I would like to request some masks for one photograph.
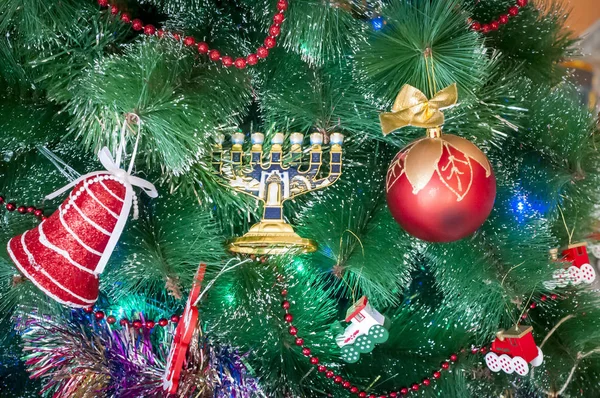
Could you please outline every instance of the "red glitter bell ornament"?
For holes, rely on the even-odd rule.
[[[410,234],[420,239],[431,242],[449,242],[459,240],[472,234],[484,223],[493,208],[496,192],[496,181],[490,164],[486,156],[470,141],[454,135],[443,135],[441,127],[444,120],[441,109],[455,104],[457,99],[456,85],[452,85],[440,91],[430,100],[416,88],[405,85],[396,99],[391,113],[381,113],[380,118],[384,134],[405,126],[427,127],[427,137],[413,142],[397,154],[388,169],[386,185],[388,206],[395,220]]]
[[[51,298],[62,304],[77,308],[86,308],[91,306],[97,301],[99,290],[99,278],[117,243],[127,220],[132,204],[134,205],[134,219],[137,215],[137,200],[133,191],[133,185],[140,187],[151,197],[158,197],[155,187],[147,181],[130,175],[133,164],[133,157],[128,171],[120,169],[121,153],[125,143],[123,139],[115,162],[107,148],[103,148],[99,153],[99,157],[106,170],[90,173],[45,198],[51,199],[74,187],[69,196],[50,217],[40,223],[37,227],[11,239],[8,243],[8,253],[19,270],[35,285]]]

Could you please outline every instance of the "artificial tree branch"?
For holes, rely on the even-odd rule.
[[[573,314],[569,314],[561,319],[549,332],[545,337],[539,347],[541,351],[541,349],[548,340],[559,327],[565,322],[575,317]],[[541,389],[543,393],[547,394],[550,397],[555,397],[557,396],[556,392],[550,391],[543,389]],[[534,375],[535,373],[535,367],[531,368],[530,378],[535,385]],[[569,382],[573,374],[575,369],[572,369],[571,374],[567,380],[567,384]],[[563,388],[567,388],[564,385]]]

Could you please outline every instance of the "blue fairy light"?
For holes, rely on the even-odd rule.
[[[378,16],[372,19],[371,18],[371,23],[374,30],[377,31],[381,30],[385,24],[385,21],[382,16]]]
[[[541,200],[535,198],[533,195],[518,189],[510,201],[510,209],[520,224],[533,217],[539,217],[545,215],[549,208],[548,204]]]

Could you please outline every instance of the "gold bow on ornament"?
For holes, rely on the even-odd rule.
[[[444,123],[444,116],[441,110],[457,103],[457,87],[455,82],[453,84],[441,90],[428,100],[424,93],[414,87],[407,84],[403,86],[395,100],[391,112],[384,113],[380,114],[380,122],[384,136],[399,128],[410,126],[426,128],[434,128],[440,126]]]

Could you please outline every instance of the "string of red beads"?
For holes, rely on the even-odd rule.
[[[46,218],[43,213],[43,209],[38,209],[33,206],[16,205],[18,204],[11,202],[5,203],[5,198],[2,196],[0,196],[0,205],[4,205],[7,211],[11,212],[16,211],[21,214],[32,214],[41,220],[45,220]]]
[[[135,329],[141,329],[144,327],[147,329],[153,329],[157,324],[162,327],[166,327],[170,322],[174,324],[178,323],[180,319],[178,315],[173,315],[168,319],[162,318],[157,321],[151,320],[147,320],[143,321],[138,319],[138,320],[131,321],[127,318],[120,319],[119,324],[124,327],[128,327],[131,326]],[[100,310],[96,310],[92,307],[84,308],[84,312],[91,315],[93,314],[94,318],[99,322],[105,319],[108,324],[114,324],[117,322],[117,318],[113,315],[106,316],[104,312]]]
[[[298,336],[299,330],[292,324],[294,317],[290,311],[291,305],[286,298],[288,291],[284,288],[281,292],[283,299],[281,306],[285,310],[284,321],[290,324],[288,331],[290,335],[295,336],[295,344],[302,348],[302,354],[307,357],[312,365],[316,366],[319,373],[324,373],[325,377],[332,380],[336,384],[340,385],[352,394],[356,395],[360,398],[394,398],[408,395],[412,391],[418,391],[421,387],[430,385],[433,379],[435,380],[441,378],[442,372],[449,369],[452,364],[458,361],[458,354],[451,354],[448,359],[440,364],[440,368],[432,372],[431,376],[425,378],[419,383],[414,383],[409,387],[403,387],[395,391],[383,394],[369,394],[355,386],[348,380],[344,380],[341,376],[336,374],[325,366],[319,364],[319,360],[305,343],[304,339]]]
[[[309,358],[310,364],[317,366],[318,373],[324,373],[326,378],[331,379],[336,384],[340,385],[352,394],[356,395],[360,398],[393,398],[405,396],[414,391],[419,391],[421,387],[426,387],[431,385],[432,381],[441,378],[443,371],[450,369],[451,365],[458,361],[459,357],[456,353],[451,354],[447,360],[442,362],[439,369],[432,372],[431,378],[427,377],[423,379],[420,383],[414,383],[409,387],[402,387],[396,391],[378,395],[376,394],[369,394],[365,391],[361,391],[349,381],[336,374],[325,366],[319,364],[319,358],[314,356],[310,348],[306,346],[304,339],[298,336],[299,330],[292,323],[294,318],[290,310],[291,304],[286,298],[288,291],[284,289],[280,292],[283,299],[281,306],[285,310],[284,321],[290,324],[288,331],[290,335],[295,336],[295,344],[302,348],[302,354]],[[481,354],[486,354],[489,349],[487,346],[477,347],[473,346],[470,353],[474,355]],[[550,297],[544,295],[540,296],[540,302],[546,302],[549,297],[552,301],[561,298],[556,294],[551,294]],[[538,307],[537,302],[532,302],[523,314],[522,319],[526,318],[529,311]],[[466,353],[465,349],[461,348],[459,352]],[[283,277],[278,279],[282,281]]]
[[[247,56],[234,58],[228,55],[221,55],[220,51],[216,49],[210,49],[206,42],[197,42],[195,38],[191,36],[185,36],[183,39],[183,45],[190,47],[195,46],[199,53],[207,55],[210,60],[216,62],[220,61],[224,67],[231,67],[232,65],[240,69],[244,69],[247,65],[252,66],[257,64],[259,60],[267,57],[270,49],[276,46],[276,37],[280,35],[281,31],[281,26],[285,19],[284,14],[288,7],[288,0],[278,0],[277,5],[277,12],[273,17],[273,22],[268,31],[268,35],[263,42],[263,46],[259,46],[254,53],[248,54]],[[128,13],[124,12],[119,16],[122,22],[130,24],[135,31],[138,31],[150,36],[156,35],[161,38],[168,32],[157,28],[150,24],[145,24],[139,19],[132,19]],[[111,5],[108,0],[98,0],[98,4],[102,7],[108,7],[112,15],[117,15],[120,11],[116,5]],[[171,33],[170,37],[177,41],[181,41],[181,35],[177,33]]]
[[[486,34],[492,31],[497,31],[501,25],[506,25],[509,21],[510,17],[514,17],[518,15],[520,8],[524,7],[528,4],[528,0],[517,0],[515,5],[508,8],[507,13],[500,15],[497,19],[492,21],[488,23],[483,24],[477,21],[471,21],[471,28],[475,31],[481,32]]]

